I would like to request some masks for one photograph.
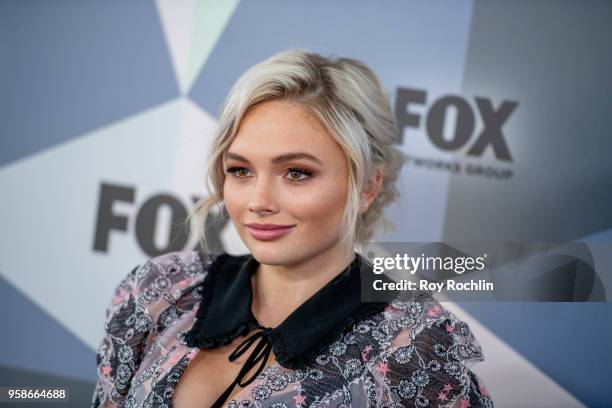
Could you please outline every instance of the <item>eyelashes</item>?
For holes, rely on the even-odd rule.
[[[302,178],[297,179],[289,177],[290,178],[286,178],[291,182],[296,183],[301,183],[305,181],[313,175],[313,172],[302,168],[296,167],[292,167],[287,170],[287,174],[297,175]],[[235,167],[226,168],[225,172],[231,174],[236,178],[241,179],[249,176],[243,174],[250,171],[245,167],[235,166]]]

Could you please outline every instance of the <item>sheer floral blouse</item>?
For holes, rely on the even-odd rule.
[[[106,312],[105,333],[97,353],[98,378],[91,407],[101,407],[109,400],[121,407],[171,407],[175,389],[184,371],[197,354],[227,343],[260,327],[244,348],[252,357],[258,352],[262,358],[273,352],[277,362],[264,369],[265,362],[250,379],[237,379],[219,399],[217,404],[226,408],[268,407],[272,408],[341,407],[491,407],[493,403],[483,383],[468,369],[472,364],[483,360],[482,351],[466,324],[444,309],[433,298],[426,296],[407,301],[396,299],[390,302],[360,302],[360,268],[368,262],[358,254],[349,266],[297,309],[275,329],[261,327],[251,313],[251,292],[250,277],[259,264],[252,255],[205,254],[197,250],[170,253],[153,258],[132,270],[117,287]],[[225,398],[235,386],[240,391],[229,400]]]

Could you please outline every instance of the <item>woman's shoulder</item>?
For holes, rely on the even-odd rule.
[[[175,251],[152,257],[135,267],[119,282],[107,307],[105,328],[107,333],[117,337],[131,336],[133,332],[141,333],[149,340],[145,343],[150,343],[153,338],[181,315],[193,309],[201,298],[201,285],[209,272],[214,261],[219,255],[193,251]]]
[[[482,349],[472,332],[468,324],[449,311],[439,302],[426,293],[421,293],[411,299],[405,300],[395,299],[382,311],[356,324],[355,332],[368,333],[373,344],[365,350],[371,353],[364,356],[373,384],[377,384],[385,389],[388,400],[412,406],[425,406],[429,403],[448,404],[459,406],[492,406],[492,402],[484,385],[470,369],[472,365],[484,359]]]
[[[147,353],[152,350],[162,332],[179,321],[179,317],[184,313],[192,311],[200,298],[198,289],[201,285],[217,255],[203,253],[199,251],[175,251],[152,257],[130,270],[118,284],[106,310],[105,332],[97,352],[98,379],[92,407],[102,406],[107,399],[119,404],[129,391],[131,380]]]
[[[404,300],[399,297],[390,302],[386,308],[381,312],[381,317],[385,323],[389,325],[389,332],[396,334],[392,338],[408,332],[412,340],[424,332],[435,332],[436,338],[444,339],[462,343],[470,343],[477,347],[476,340],[467,323],[456,316],[428,293],[422,291],[409,299]],[[479,345],[471,356],[482,361],[483,355]]]
[[[145,305],[157,300],[165,299],[170,302],[176,301],[187,291],[198,285],[205,278],[210,266],[219,255],[195,250],[185,250],[169,252],[149,258],[131,270],[118,285],[117,290],[122,293],[121,288],[128,289],[133,298],[138,299],[140,304]]]
[[[139,266],[139,270],[136,274],[141,284],[163,276],[177,280],[189,278],[196,278],[206,271],[206,267],[211,264],[213,259],[219,255],[195,250],[184,250],[182,251],[175,251],[169,252],[149,258]]]
[[[426,292],[419,292],[408,298],[397,297],[387,303],[383,309],[354,323],[352,331],[363,333],[373,332],[381,349],[390,349],[403,342],[410,342],[424,332],[435,332],[435,336],[441,339],[450,339],[456,342],[465,343],[469,342],[476,346],[477,342],[467,323],[459,318]],[[483,359],[480,347],[478,347],[478,353],[472,353],[474,358]]]
[[[372,406],[389,408],[438,406],[453,407],[492,407],[493,403],[483,383],[470,369],[473,364],[484,359],[482,350],[467,324],[426,293],[421,293],[410,299],[394,299],[378,310],[355,321],[335,340],[320,352],[304,370],[297,370],[297,376],[301,378],[304,391],[313,398],[320,398],[325,401],[343,401],[339,406]]]

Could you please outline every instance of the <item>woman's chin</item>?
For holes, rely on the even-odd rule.
[[[298,259],[304,258],[305,248],[297,249],[288,243],[282,243],[278,241],[274,241],[272,242],[257,242],[249,245],[250,253],[257,259],[259,263],[269,265],[286,265],[294,263]]]

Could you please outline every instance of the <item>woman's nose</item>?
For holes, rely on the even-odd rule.
[[[273,182],[263,177],[258,177],[255,181],[253,189],[250,191],[249,204],[249,210],[256,212],[278,212],[277,205],[275,198],[275,194]]]

